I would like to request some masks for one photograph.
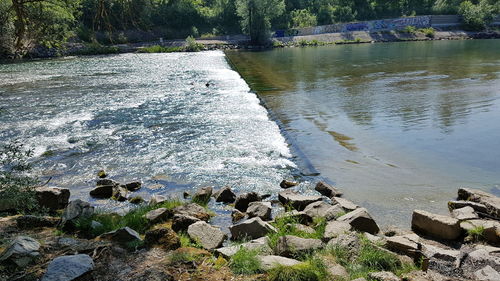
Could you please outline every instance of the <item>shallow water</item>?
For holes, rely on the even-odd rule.
[[[226,53],[235,67],[279,120],[288,134],[290,142],[296,145],[322,175],[334,181],[345,193],[346,197],[366,207],[381,224],[409,225],[412,210],[417,208],[446,214],[446,201],[456,197],[457,188],[461,186],[474,187],[498,194],[500,185],[500,40],[469,40],[371,44],[279,49],[262,52],[230,51]]]
[[[44,174],[43,180],[52,176],[51,184],[71,188],[73,198],[92,200],[87,193],[95,184],[95,174],[102,168],[118,181],[142,180],[146,186],[138,193],[146,197],[152,193],[171,194],[205,185],[232,186],[238,191],[253,190],[266,193],[279,189],[279,182],[296,170],[289,148],[276,123],[270,120],[267,112],[239,74],[230,68],[221,51],[195,53],[149,54],[130,54],[35,61],[0,65],[0,143],[18,139],[34,150],[36,158],[35,172]],[[124,205],[106,200],[92,201],[112,208]]]

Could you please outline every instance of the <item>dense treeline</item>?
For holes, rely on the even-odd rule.
[[[189,35],[194,36],[232,34],[244,32],[250,35],[255,42],[265,41],[268,29],[283,29],[328,24],[339,22],[428,14],[448,14],[461,13],[464,17],[464,21],[470,28],[481,29],[500,9],[500,0],[309,0],[0,0],[0,54],[13,53],[22,55],[35,45],[55,46],[75,35],[85,41],[107,41],[105,36],[99,37],[95,34],[107,34],[111,42],[124,42],[138,39],[129,38],[121,31],[146,31],[165,38],[183,38]]]

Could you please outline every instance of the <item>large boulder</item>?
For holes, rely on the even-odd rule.
[[[180,239],[175,232],[171,229],[164,227],[148,230],[145,234],[144,243],[149,247],[155,246],[167,250],[174,250],[181,247]]]
[[[156,224],[164,221],[168,219],[172,216],[172,211],[166,208],[157,208],[159,209],[152,210],[145,214],[144,216],[148,221],[151,224]]]
[[[124,245],[125,245],[132,242],[137,242],[142,241],[142,240],[139,234],[134,230],[128,227],[124,227],[124,228],[117,229],[117,230],[105,233],[101,235],[100,236],[101,239],[106,239],[119,244]]]
[[[36,240],[30,237],[26,236],[18,236],[12,241],[0,255],[0,262],[9,261],[15,264],[20,267],[24,267],[32,262],[40,255],[39,251],[40,245]]]
[[[257,251],[261,254],[272,254],[272,250],[269,246],[269,239],[266,237],[261,237],[239,245],[229,246],[216,249],[215,252],[216,254],[221,255],[225,258],[229,258],[235,254],[240,248],[244,248],[248,250],[253,250]]]
[[[266,221],[271,220],[271,215],[272,209],[271,202],[251,202],[248,207],[247,210],[247,214],[249,218],[256,217],[258,217]]]
[[[276,228],[264,221],[258,217],[254,217],[238,224],[229,227],[233,240],[237,240],[244,239],[248,238],[255,239],[265,236],[269,233],[273,232],[277,232]]]
[[[347,212],[350,212],[360,207],[354,203],[353,202],[343,198],[337,197],[335,197],[331,199],[333,202],[339,205]]]
[[[365,208],[359,208],[338,218],[338,221],[341,221],[349,223],[353,229],[363,232],[367,232],[371,234],[377,234],[380,230],[377,224],[369,214]]]
[[[344,249],[347,251],[347,255],[351,258],[355,257],[359,252],[361,247],[361,242],[358,236],[355,232],[346,232],[348,233],[341,234],[338,236],[332,239],[327,243],[327,247],[330,248],[337,248]]]
[[[263,199],[262,198],[258,193],[254,192],[250,192],[248,193],[242,194],[238,196],[237,197],[235,201],[235,208],[240,211],[245,213],[248,207],[251,202],[261,201]]]
[[[275,254],[288,257],[292,256],[295,254],[299,253],[301,254],[314,251],[323,247],[322,241],[318,239],[303,238],[291,235],[287,235],[279,237],[277,245],[275,249]]]
[[[322,200],[321,196],[311,196],[301,195],[296,192],[292,190],[285,190],[280,192],[279,191],[278,197],[279,201],[284,205],[288,205],[292,206],[295,210],[302,211],[308,205],[314,202]]]
[[[335,187],[322,181],[321,181],[316,184],[315,189],[317,191],[323,195],[329,198],[342,196],[343,193]]]
[[[430,259],[434,259],[446,261],[455,263],[459,260],[462,254],[460,250],[444,249],[444,248],[428,244],[422,244],[422,252],[424,256]]]
[[[60,218],[45,216],[24,215],[16,218],[16,222],[17,226],[21,229],[29,229],[43,227],[55,227],[60,222]]]
[[[482,204],[486,207],[488,214],[500,220],[500,197],[495,196],[486,192],[480,190],[468,188],[460,188],[458,191],[458,200],[464,200],[476,202]]]
[[[268,256],[258,256],[258,258],[261,264],[261,269],[265,271],[271,270],[277,266],[293,266],[299,264],[300,264],[300,262],[294,259],[292,259],[284,257],[271,255],[266,255]]]
[[[344,214],[345,214],[345,212],[338,204],[336,205],[331,205],[325,202],[321,201],[311,203],[304,208],[303,213],[304,213],[310,217],[311,217],[311,220],[315,218],[323,218],[327,220],[328,221],[333,220],[339,217]]]
[[[180,214],[195,217],[201,220],[207,221],[210,219],[210,215],[206,210],[206,209],[199,205],[195,203],[190,203],[181,206],[175,207],[172,211],[174,215],[176,214]]]
[[[77,255],[61,256],[54,259],[49,265],[46,272],[41,279],[41,281],[69,281],[76,280],[90,272],[94,269],[94,264],[93,259],[89,256],[85,254],[79,254]]]
[[[193,202],[197,202],[202,204],[206,204],[209,202],[213,192],[213,187],[207,186],[208,187],[203,187],[199,188],[193,196],[192,198]]]
[[[236,198],[236,194],[233,192],[231,188],[226,186],[217,191],[214,195],[216,202],[231,203],[235,202]]]
[[[74,227],[73,223],[78,219],[83,218],[91,217],[94,213],[94,207],[90,205],[90,203],[77,199],[78,200],[71,201],[68,205],[63,212],[61,220],[61,226],[65,229],[70,229]]]
[[[419,210],[414,210],[412,217],[412,229],[415,231],[420,232],[439,239],[453,240],[458,238],[461,234],[461,230],[459,222],[457,219],[446,216],[434,214],[425,211]]]
[[[327,223],[323,237],[323,240],[327,241],[340,235],[351,230],[351,226],[348,222],[342,221],[331,221]]]
[[[460,221],[466,220],[475,219],[479,218],[478,214],[476,213],[472,207],[468,206],[464,207],[452,210],[451,215],[452,217],[457,219]]]
[[[187,232],[189,236],[192,240],[196,241],[202,245],[204,249],[211,250],[220,247],[226,238],[226,235],[218,228],[207,223],[203,221],[199,221],[189,226]]]
[[[177,214],[173,216],[172,223],[172,228],[175,232],[186,231],[190,225],[200,221],[198,218],[187,215],[179,214]]]
[[[65,208],[68,204],[70,193],[69,189],[62,188],[56,187],[39,187],[35,189],[36,195],[37,200],[40,207],[44,207],[53,210],[57,210]]]
[[[388,249],[394,252],[406,255],[413,258],[416,258],[420,251],[418,241],[418,236],[416,237],[410,234],[410,235],[395,236],[386,238],[386,245]]]

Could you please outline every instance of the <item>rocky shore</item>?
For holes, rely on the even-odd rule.
[[[228,186],[216,190],[212,187],[199,188],[192,196],[187,194],[174,198],[155,196],[148,202],[133,196],[133,192],[141,187],[140,182],[123,184],[101,177],[90,194],[95,197],[122,201],[133,200],[137,207],[124,215],[102,213],[89,203],[79,200],[69,201],[69,190],[55,187],[41,187],[36,190],[39,205],[46,209],[48,215],[30,214],[0,217],[0,280],[35,280],[50,281],[91,280],[382,280],[500,280],[500,198],[477,189],[459,188],[457,199],[449,202],[450,216],[434,214],[421,210],[415,210],[411,219],[411,230],[392,228],[381,230],[366,209],[342,197],[342,192],[335,187],[320,181],[313,187],[315,195],[302,195],[295,190],[295,182],[284,180],[275,200],[255,192],[236,194]],[[232,210],[233,223],[227,230],[211,224],[216,214],[206,206],[212,199]]]

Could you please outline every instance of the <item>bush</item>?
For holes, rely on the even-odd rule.
[[[316,16],[312,14],[309,10],[305,9],[301,9],[299,10],[295,10],[291,12],[291,16],[292,26],[295,28],[299,28],[306,27],[315,26],[317,25],[317,21]]]
[[[33,151],[29,149],[25,149],[23,144],[17,141],[0,146],[0,204],[4,206],[4,209],[12,209],[19,213],[46,213],[39,206],[36,197],[35,188],[39,183],[38,179],[33,177],[28,174],[32,167],[28,160],[33,155]]]
[[[421,28],[419,31],[423,33],[426,37],[430,38],[434,38],[435,36],[435,29],[431,27],[427,28]]]
[[[181,47],[163,47],[159,45],[154,45],[152,46],[140,48],[137,52],[142,53],[164,53],[179,52],[183,51],[183,48]]]
[[[192,52],[196,52],[201,51],[204,47],[204,45],[196,42],[195,38],[191,37],[193,36],[189,36],[186,38],[186,42],[185,51]]]
[[[233,273],[238,274],[255,274],[261,272],[261,264],[257,257],[259,252],[256,250],[251,250],[241,247],[231,258],[230,263],[229,261],[229,266],[233,272]]]
[[[469,1],[465,1],[460,4],[459,9],[459,13],[462,17],[463,25],[464,29],[469,30],[483,30],[490,23],[493,18],[493,6],[489,5],[487,1],[483,0],[476,5]]]
[[[406,26],[403,30],[403,32],[411,34],[415,34],[417,30],[415,26]]]

